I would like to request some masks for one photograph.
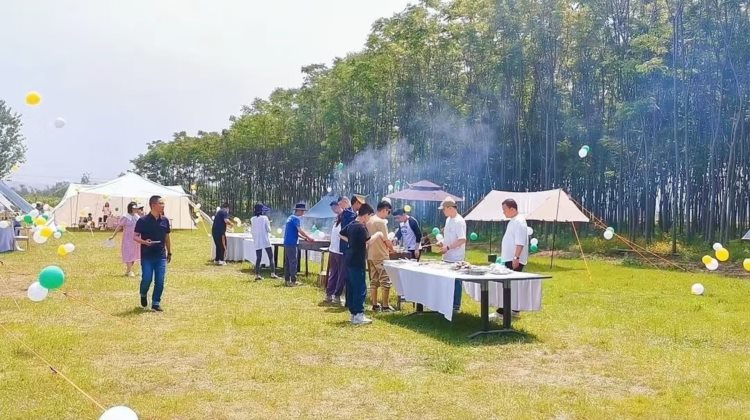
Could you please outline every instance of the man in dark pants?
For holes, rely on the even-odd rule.
[[[359,325],[371,323],[373,321],[364,315],[364,304],[367,292],[366,273],[367,248],[373,240],[386,240],[380,231],[370,237],[366,225],[370,218],[375,212],[369,204],[362,204],[358,211],[358,218],[341,230],[340,236],[342,240],[348,243],[349,248],[344,258],[346,267],[349,274],[347,278],[347,303],[351,316],[350,320],[352,324]]]
[[[225,259],[226,247],[226,233],[227,225],[233,226],[233,222],[229,219],[229,204],[225,201],[216,213],[214,217],[212,229],[212,234],[216,250],[214,261],[216,265],[226,265]]]
[[[505,217],[509,219],[501,244],[501,261],[503,261],[506,267],[514,271],[521,272],[528,263],[528,237],[527,226],[525,218],[518,213],[518,206],[514,199],[506,199],[502,204],[502,210]],[[495,313],[491,314],[490,318],[502,319],[502,308],[499,308]],[[518,315],[519,311],[512,311],[514,316]]]
[[[154,289],[152,297],[152,309],[161,313],[161,298],[165,281],[167,263],[171,262],[172,252],[171,254],[170,225],[169,221],[164,215],[164,200],[156,194],[149,199],[150,213],[136,221],[134,240],[141,245],[141,259],[142,277],[140,287],[140,305],[145,308],[148,306],[147,296],[152,280],[154,283]]]
[[[299,238],[301,237],[308,241],[315,240],[301,228],[301,217],[307,210],[306,203],[296,203],[294,210],[294,214],[290,215],[285,224],[284,239],[284,273],[285,285],[291,287],[301,285],[297,281],[297,273],[298,259],[297,255]]]

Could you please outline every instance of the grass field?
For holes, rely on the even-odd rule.
[[[406,304],[404,313],[375,316],[372,326],[351,326],[347,311],[318,305],[323,298],[311,274],[306,287],[286,288],[277,281],[254,282],[247,263],[217,267],[208,263],[211,242],[203,231],[174,234],[174,254],[163,299],[164,313],[145,312],[138,307],[137,280],[124,277],[118,249],[103,248],[104,234],[76,233],[63,238],[77,244],[74,254],[58,258],[55,242],[3,256],[0,322],[105,407],[124,404],[137,411],[141,419],[226,419],[303,417],[418,418],[750,418],[750,284],[746,279],[628,267],[609,261],[590,261],[591,280],[579,260],[558,260],[551,271],[547,260],[533,260],[528,271],[550,272],[554,277],[544,283],[543,311],[523,314],[514,324],[525,334],[469,340],[465,337],[479,327],[479,305],[466,296],[461,314],[451,324],[439,316],[405,317],[412,307]],[[0,336],[0,419],[96,419],[103,411],[2,330]],[[38,304],[25,299],[25,290],[43,266],[58,263],[68,275],[64,288]],[[706,285],[706,296],[691,296],[689,287],[697,281]],[[486,261],[485,255],[472,250],[469,257],[475,262]]]

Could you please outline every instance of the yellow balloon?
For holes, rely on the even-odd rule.
[[[704,265],[708,265],[711,262],[712,258],[708,255],[704,255],[702,258],[702,263],[703,261]]]
[[[407,212],[411,212],[412,209],[410,205],[405,205],[404,207],[404,211]]]
[[[64,245],[60,245],[57,249],[57,254],[60,256],[66,256],[68,253]]]
[[[749,272],[750,272],[750,258],[746,258],[748,259],[744,259],[743,264],[744,269]]]
[[[729,258],[729,251],[725,248],[720,248],[720,249],[716,251],[716,257],[719,261],[724,262],[728,260]]]
[[[27,105],[31,106],[35,106],[40,104],[42,99],[40,94],[36,91],[32,91],[27,93],[25,100]]]
[[[47,219],[46,221],[43,217],[39,217],[35,219],[35,224],[39,226],[44,225],[47,223]]]
[[[41,236],[48,238],[50,237],[54,234],[54,230],[50,227],[48,226],[46,226],[42,228],[41,233],[40,231]]]

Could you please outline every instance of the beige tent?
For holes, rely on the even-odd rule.
[[[109,201],[113,214],[118,215],[125,213],[128,203],[132,201],[143,203],[148,211],[148,198],[153,195],[159,195],[163,197],[166,203],[165,214],[169,218],[173,229],[191,229],[195,227],[190,210],[190,198],[180,186],[164,186],[146,179],[134,173],[128,173],[120,177],[102,184],[94,185],[71,184],[61,202],[52,212],[57,223],[62,223],[72,226],[77,224],[80,216],[91,213],[95,221],[102,216],[102,209],[105,203]]]
[[[533,192],[514,192],[493,190],[489,193],[463,217],[468,221],[506,221],[501,208],[502,202],[509,198],[514,199],[518,205],[519,213],[529,220],[559,222],[589,222],[589,218],[585,216],[562,189]]]

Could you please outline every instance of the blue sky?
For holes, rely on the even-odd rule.
[[[90,172],[94,182],[107,180],[130,168],[130,160],[145,150],[147,141],[170,138],[175,131],[219,130],[228,126],[228,117],[257,97],[265,97],[276,87],[296,87],[302,82],[300,67],[313,63],[330,63],[335,58],[361,49],[374,21],[405,9],[408,0],[231,1],[227,0],[64,0],[5,1],[0,16],[3,63],[0,72],[0,97],[22,116],[27,144],[27,161],[11,179],[16,182],[39,186],[62,181],[78,181],[83,172]],[[43,95],[42,105],[32,108],[23,104],[26,91],[37,90]],[[63,129],[54,128],[54,120],[60,116],[68,122]]]

